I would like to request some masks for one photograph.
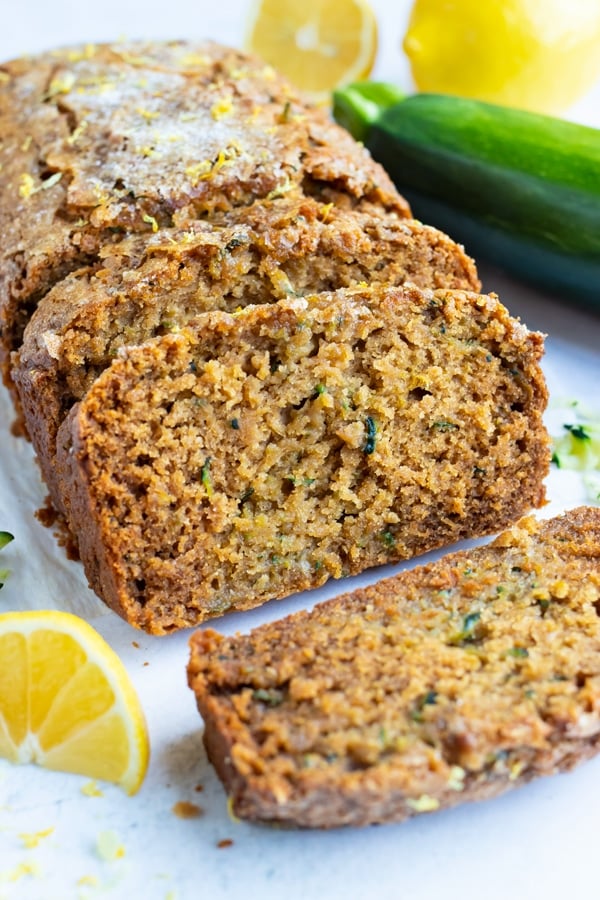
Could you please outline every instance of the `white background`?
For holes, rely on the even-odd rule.
[[[597,850],[600,827],[600,760],[587,764],[570,775],[546,779],[500,799],[418,819],[403,825],[327,833],[283,831],[232,822],[227,815],[224,794],[201,748],[201,723],[185,681],[187,633],[155,640],[134,631],[110,613],[88,592],[79,566],[69,562],[33,516],[44,495],[28,444],[10,437],[11,410],[4,391],[0,391],[0,528],[14,531],[17,539],[1,554],[14,573],[0,594],[0,611],[19,608],[68,608],[86,616],[107,638],[126,662],[147,713],[153,756],[146,781],[137,797],[127,798],[116,787],[103,786],[100,798],[82,795],[83,779],[0,762],[0,900],[59,900],[100,897],[157,900],[229,900],[251,896],[267,900],[311,898],[355,900],[462,900],[466,897],[510,900],[600,897]],[[169,0],[147,2],[59,0],[0,0],[0,59],[70,43],[127,38],[213,38],[233,44],[241,43],[248,3]],[[600,318],[523,287],[497,271],[482,269],[486,288],[497,290],[512,312],[549,335],[545,367],[553,400],[574,396],[600,408]],[[408,70],[399,51],[409,3],[372,2],[380,23],[381,49],[375,74],[409,88]],[[242,630],[385,574],[380,571],[218,622],[223,631]],[[583,495],[578,475],[554,471],[549,479],[550,514],[582,501]],[[571,112],[571,116],[600,126],[600,86]],[[126,851],[122,859],[102,860],[96,848],[100,834],[112,831]],[[181,820],[171,810],[179,799],[197,803],[205,810],[200,818]],[[53,828],[36,848],[27,849],[22,835]],[[560,408],[549,415],[550,426],[557,432],[566,414]],[[219,850],[217,841],[230,838],[234,845]]]

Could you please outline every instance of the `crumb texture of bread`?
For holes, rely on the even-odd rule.
[[[544,502],[543,480],[549,465],[548,441],[542,420],[547,394],[539,363],[544,341],[511,317],[496,298],[458,291],[422,291],[414,287],[372,286],[253,306],[234,313],[208,312],[181,330],[124,350],[98,378],[60,426],[57,449],[59,483],[91,586],[110,606],[135,625],[157,634],[192,625],[229,610],[249,608],[376,565],[409,557],[465,537],[493,533]]]
[[[247,636],[225,637],[209,629],[192,635],[188,677],[205,723],[204,738],[208,753],[231,797],[234,814],[252,820],[322,828],[396,821],[473,800],[489,798],[541,776],[567,770],[598,752],[600,738],[600,509],[583,507],[543,522],[528,516],[489,545],[458,553],[256,629]]]
[[[474,265],[459,246],[437,230],[411,220],[340,208],[311,198],[296,199],[280,198],[241,210],[221,226],[197,221],[188,230],[164,229],[153,236],[135,236],[101,249],[99,262],[63,279],[39,304],[26,330],[21,350],[13,356],[12,378],[16,385],[28,429],[55,506],[62,510],[62,499],[55,480],[56,431],[73,404],[82,398],[100,372],[112,362],[120,347],[140,343],[183,326],[201,312],[218,309],[232,312],[249,304],[270,303],[283,298],[370,282],[397,285],[410,281],[420,287],[480,289]]]

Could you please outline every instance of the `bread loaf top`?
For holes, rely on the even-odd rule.
[[[130,232],[152,233],[156,228],[185,226],[191,221],[208,215],[214,220],[230,210],[264,199],[295,193],[320,197],[323,201],[377,209],[407,217],[410,211],[380,166],[322,111],[311,106],[271,69],[245,54],[210,43],[191,44],[175,42],[159,44],[141,43],[67,49],[7,63],[0,67],[0,166],[0,229],[2,233],[0,302],[1,352],[16,349],[28,317],[40,297],[69,271],[94,259],[100,247]]]

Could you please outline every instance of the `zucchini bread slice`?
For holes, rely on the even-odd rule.
[[[409,557],[465,537],[493,533],[544,501],[543,480],[549,465],[548,440],[542,421],[547,395],[539,363],[544,341],[511,317],[496,298],[458,291],[421,291],[414,286],[347,289],[242,309],[239,313],[208,312],[181,330],[123,350],[61,424],[57,446],[57,479],[91,587],[133,625],[157,634],[192,625],[229,610],[249,608],[379,564]]]
[[[421,287],[479,289],[475,266],[460,247],[443,234],[416,221],[323,205],[313,198],[295,199],[282,198],[250,206],[219,227],[200,221],[186,230],[166,229],[150,237],[137,235],[102,249],[99,262],[64,279],[40,303],[25,332],[23,346],[13,357],[12,378],[16,385],[27,426],[55,507],[62,511],[62,498],[55,482],[56,431],[74,402],[82,398],[100,372],[112,361],[121,345],[136,344],[181,326],[205,310],[220,309],[231,312],[240,307],[368,282],[396,284],[412,281]]]
[[[396,821],[467,801],[489,798],[540,776],[568,770],[600,749],[600,509],[581,508],[542,523],[529,516],[484,548],[458,553],[256,629],[246,636],[225,637],[209,629],[192,636],[188,677],[205,723],[204,739],[208,754],[232,799],[233,812],[243,818],[322,828]]]

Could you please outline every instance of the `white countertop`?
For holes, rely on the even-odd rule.
[[[65,900],[101,897],[155,900],[232,900],[253,895],[265,900],[317,898],[347,900],[462,900],[470,896],[493,900],[600,896],[596,858],[600,819],[600,758],[567,775],[544,779],[498,799],[420,818],[401,825],[323,832],[286,831],[233,822],[227,813],[224,793],[202,749],[200,720],[185,678],[188,633],[153,639],[135,631],[107,610],[88,590],[79,564],[71,563],[33,516],[45,496],[29,444],[10,435],[12,413],[5,390],[0,391],[0,528],[15,532],[16,540],[3,551],[1,562],[13,571],[0,595],[0,611],[22,608],[68,608],[88,618],[122,657],[138,690],[148,719],[152,751],[149,773],[139,793],[131,799],[111,785],[100,785],[101,797],[81,794],[87,779],[0,762],[0,900]],[[210,37],[233,44],[241,43],[246,2],[214,4],[174,0],[167,3],[109,0],[102,3],[22,0],[1,11],[0,59],[68,43],[130,37]],[[553,402],[575,397],[600,410],[600,318],[522,286],[497,271],[482,268],[484,287],[496,290],[514,315],[548,334],[545,369]],[[225,632],[243,630],[390,573],[385,569],[211,623]],[[375,2],[383,43],[375,75],[408,86],[408,74],[399,49],[409,3]],[[578,474],[554,470],[549,478],[549,515],[584,501],[583,488]],[[600,85],[573,111],[572,117],[600,126]],[[98,839],[110,831],[125,853],[107,861],[97,852]],[[202,806],[200,817],[182,820],[171,810],[178,800]],[[550,428],[557,434],[566,415],[560,408],[549,411]],[[53,830],[30,849],[26,835]],[[231,846],[217,847],[224,838],[234,841]]]

